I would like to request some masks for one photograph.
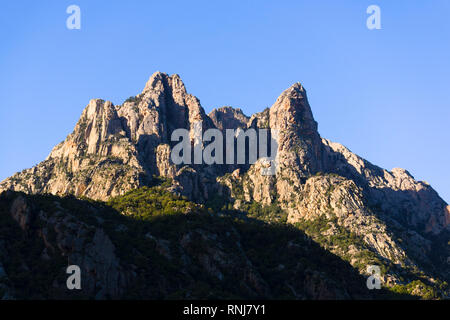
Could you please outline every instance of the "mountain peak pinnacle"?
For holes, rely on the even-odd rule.
[[[290,89],[301,90],[299,91],[303,92],[305,91],[302,84],[299,82],[297,82],[293,84],[290,88]]]
[[[169,74],[157,71],[151,75],[144,88],[143,92],[156,89],[161,89],[167,85],[173,90],[180,90],[186,93],[185,85],[178,74],[167,75]]]

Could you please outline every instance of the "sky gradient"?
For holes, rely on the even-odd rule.
[[[53,147],[69,134],[91,98],[101,98],[119,105],[127,98],[140,92],[153,72],[179,73],[190,93],[198,97],[207,112],[224,105],[239,106],[248,116],[272,105],[283,90],[299,80],[305,87],[321,136],[340,143],[371,162],[389,170],[395,167],[405,168],[417,179],[429,182],[445,201],[450,202],[449,142],[450,96],[450,0],[413,1],[402,0],[392,1],[223,1],[126,1],[17,1],[3,2],[0,12],[0,180],[44,160]],[[66,25],[66,7],[76,3],[81,9],[81,30],[67,30]],[[381,30],[368,30],[366,26],[366,9],[371,3],[381,7]]]

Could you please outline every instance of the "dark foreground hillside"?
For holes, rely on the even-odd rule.
[[[178,197],[159,186],[139,189],[105,203],[79,199],[71,196],[30,195],[14,192],[4,192],[0,197],[0,297],[14,299],[228,299],[363,299],[386,298],[415,298],[409,295],[400,295],[384,290],[367,290],[365,279],[347,262],[325,250],[296,227],[276,222],[269,223],[235,212],[218,213]],[[68,264],[80,266],[82,274],[82,289],[70,291],[66,286]]]
[[[230,107],[219,108],[207,114],[196,97],[189,93],[179,75],[154,72],[140,93],[117,105],[101,99],[92,99],[82,113],[72,133],[54,148],[45,160],[0,182],[3,216],[0,251],[2,291],[16,297],[71,297],[190,298],[200,297],[335,298],[369,297],[380,292],[368,292],[364,282],[376,267],[381,285],[391,292],[431,299],[450,297],[450,207],[428,183],[417,180],[403,168],[384,169],[359,156],[344,146],[321,136],[303,85],[297,82],[281,93],[272,106],[248,117],[241,110]],[[266,141],[275,160],[270,161],[260,153],[265,145],[260,138],[257,150],[247,144],[238,149],[250,162],[223,164],[219,161],[197,164],[187,161],[177,164],[171,159],[179,144],[171,138],[175,130],[182,129],[190,143],[211,151],[212,145],[208,139],[196,139],[200,125],[204,138],[210,128],[217,134],[229,129],[259,135],[269,130],[272,138]],[[83,291],[76,293],[65,290],[66,264],[78,264],[83,270]],[[250,151],[259,151],[257,162],[250,161]],[[155,189],[155,179],[166,182]],[[56,198],[46,194],[63,197],[69,194],[74,198]],[[221,154],[219,146],[213,155]],[[271,175],[264,174],[270,166]],[[92,202],[86,198],[107,202]],[[183,196],[188,202],[174,195]]]

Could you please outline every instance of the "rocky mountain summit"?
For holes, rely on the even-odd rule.
[[[370,264],[380,266],[382,270],[381,279],[383,286],[398,293],[429,297],[448,298],[450,243],[450,208],[429,184],[414,179],[406,170],[397,168],[390,171],[377,167],[344,147],[321,137],[303,86],[299,82],[286,89],[270,108],[248,117],[239,109],[225,107],[214,110],[207,116],[196,97],[188,93],[179,76],[157,72],[151,76],[141,93],[128,99],[121,105],[98,99],[90,101],[71,134],[53,149],[47,159],[36,166],[16,174],[0,183],[0,191],[10,191],[9,199],[15,199],[11,192],[22,192],[29,195],[73,196],[101,201],[110,201],[133,190],[154,185],[155,179],[163,178],[170,182],[164,187],[169,193],[186,198],[204,208],[209,208],[215,215],[246,214],[270,224],[278,223],[286,224],[300,230],[320,247],[347,262],[361,275],[368,276],[367,268]],[[169,154],[176,143],[170,140],[173,131],[180,128],[189,130],[190,139],[194,145],[195,123],[201,123],[203,131],[210,129],[277,129],[277,169],[275,175],[261,175],[261,161],[251,164],[188,164],[174,165]],[[110,254],[106,259],[110,265],[106,273],[118,287],[107,289],[112,297],[122,296],[133,275],[122,273],[120,265]],[[253,285],[249,287],[249,296],[269,296],[271,286],[254,274],[249,264],[243,261]],[[102,260],[95,243],[111,248],[103,233],[97,230],[94,234],[94,245],[87,250]],[[8,212],[25,230],[27,223],[17,218],[20,214],[19,205],[8,203],[13,206]],[[343,291],[336,295],[315,295],[300,293],[297,297],[351,297]],[[217,235],[200,233],[203,243],[213,242]],[[39,217],[55,226],[66,224],[58,220],[51,220],[41,212]],[[186,239],[176,244],[182,247],[191,241],[186,233]],[[72,254],[64,251],[59,255],[67,257]],[[125,215],[128,209],[122,207],[119,211]],[[30,198],[24,202],[30,204],[36,199]],[[297,292],[298,288],[290,288],[290,292]],[[0,276],[3,269],[0,258]]]

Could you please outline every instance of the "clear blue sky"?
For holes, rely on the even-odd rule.
[[[299,81],[306,87],[321,136],[341,143],[373,163],[388,169],[399,166],[408,169],[417,179],[429,181],[445,200],[450,201],[449,145],[450,95],[450,0],[414,1],[349,0],[343,1],[214,1],[23,1],[2,1],[0,15],[0,180],[44,160],[54,146],[71,132],[83,109],[91,98],[102,98],[120,104],[128,97],[141,91],[149,76],[155,71],[180,74],[189,92],[197,96],[206,110],[225,105],[240,107],[249,115],[273,104],[279,94],[293,83]],[[67,30],[66,25],[66,7],[75,3],[81,7],[81,30]],[[375,3],[381,7],[381,30],[367,30],[366,25],[366,7]]]

